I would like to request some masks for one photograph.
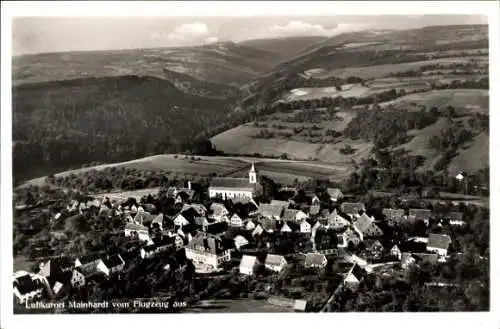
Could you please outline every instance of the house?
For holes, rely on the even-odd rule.
[[[270,219],[279,220],[280,220],[283,213],[284,208],[282,206],[278,205],[274,205],[263,203],[261,203],[259,207],[259,212],[262,217]]]
[[[432,253],[413,253],[412,255],[416,262],[423,263],[427,262],[433,264],[437,264],[440,260],[440,258],[438,254]]]
[[[127,223],[125,226],[125,236],[130,237],[136,237],[143,241],[147,241],[150,240],[148,228],[142,225],[140,225],[133,223]]]
[[[315,216],[319,215],[320,211],[320,205],[312,205],[311,207],[310,205],[309,211],[309,215],[311,216]]]
[[[284,209],[288,209],[291,203],[289,200],[285,201],[281,200],[271,200],[270,204],[275,206],[279,206],[283,208]]]
[[[243,225],[243,221],[239,215],[235,213],[230,218],[230,226],[233,227],[242,227]]]
[[[444,216],[443,217],[443,218],[448,220],[450,225],[461,226],[465,224],[465,223],[463,220],[463,213],[457,212],[450,212]]]
[[[70,282],[72,287],[76,288],[83,287],[85,284],[85,277],[78,269],[74,269],[72,272],[72,274]]]
[[[204,231],[205,231],[208,225],[210,225],[210,224],[207,219],[208,218],[202,217],[195,217],[194,220],[194,224],[200,229]]]
[[[184,217],[182,213],[178,213],[174,218],[174,225],[177,226],[181,226],[188,225],[190,222]],[[193,220],[194,222],[194,219]]]
[[[262,225],[260,224],[258,224],[252,232],[252,237],[259,236],[264,232],[264,229]]]
[[[411,253],[405,252],[404,251],[401,255],[400,264],[401,268],[406,269],[407,269],[413,264],[416,262],[415,258],[413,257]]]
[[[272,232],[276,231],[277,227],[277,221],[273,219],[269,219],[267,218],[262,220],[261,221],[261,225],[264,230],[268,232]]]
[[[360,283],[366,275],[366,271],[361,268],[358,264],[354,264],[351,269],[344,278],[343,282],[345,287],[354,290],[356,290]]]
[[[294,311],[299,312],[305,312],[307,308],[307,301],[305,300],[297,300],[299,299],[295,300],[294,305],[293,307]]]
[[[336,235],[337,241],[337,248],[344,248],[348,247],[348,242],[347,238],[345,238],[344,234],[338,234]],[[359,241],[358,242],[359,244]]]
[[[359,236],[357,232],[358,231],[356,231],[350,227],[343,232],[342,237],[343,235],[344,244],[347,246],[349,246],[349,244],[352,244],[352,246],[357,246],[362,241]]]
[[[255,229],[256,225],[254,221],[250,220],[248,220],[244,226],[245,228],[245,230],[251,231]]]
[[[18,303],[23,304],[29,301],[39,300],[44,296],[44,292],[50,292],[52,291],[48,282],[46,278],[40,275],[23,271],[19,271],[14,274],[13,285],[13,293],[15,298]]]
[[[98,272],[102,273],[108,276],[110,272],[109,268],[106,266],[100,256],[96,254],[89,254],[77,259],[79,264],[78,269],[84,274],[87,280],[87,276],[92,275]]]
[[[140,255],[142,259],[146,259],[151,258],[159,251],[157,251],[157,247],[155,244],[151,244],[145,246],[140,249]]]
[[[163,221],[164,219],[163,214],[160,214],[156,216],[151,223],[151,227],[153,227],[157,225],[160,230],[163,230]]]
[[[427,251],[436,253],[441,257],[446,257],[447,255],[448,250],[449,246],[451,243],[451,239],[449,235],[441,234],[429,234],[428,238],[427,247]]]
[[[311,224],[305,219],[304,218],[300,224],[300,233],[309,234],[311,233],[311,228],[312,230]]]
[[[249,275],[253,275],[258,265],[258,262],[257,257],[253,256],[245,255],[243,255],[239,267],[239,272],[242,274]]]
[[[206,227],[206,233],[210,235],[217,236],[223,235],[228,229],[228,224],[225,222],[218,222],[210,224]]]
[[[364,238],[375,237],[379,237],[383,235],[382,230],[377,226],[373,217],[369,217],[364,212],[361,216],[354,221],[353,226],[355,230],[361,238],[362,242]]]
[[[413,219],[416,221],[422,221],[426,223],[428,226],[431,215],[431,210],[425,209],[410,209],[409,212],[409,217],[415,218]]]
[[[364,205],[365,204],[361,203],[343,202],[340,206],[340,210],[344,213],[350,216],[351,218],[359,216],[360,212],[364,212],[366,210]]]
[[[191,202],[194,196],[195,193],[196,192],[189,187],[187,188],[181,188],[177,190],[176,198],[176,202],[177,204],[178,200],[182,203],[187,202]],[[188,182],[189,184],[191,183],[189,182]]]
[[[327,264],[327,260],[325,255],[317,253],[307,253],[305,256],[305,267],[308,268],[324,268]]]
[[[230,254],[230,250],[225,248],[219,239],[210,236],[206,236],[202,234],[199,234],[192,239],[185,248],[186,258],[191,260],[195,266],[197,272],[211,272],[219,270],[221,265],[226,262],[230,261],[231,256]]]
[[[209,218],[213,219],[216,221],[226,221],[229,214],[229,212],[225,206],[221,203],[213,203],[210,205],[209,212],[210,210]]]
[[[292,209],[284,209],[281,219],[281,220],[288,221],[300,222],[309,217],[307,214],[300,210]]]
[[[190,212],[191,215],[189,216],[196,217],[206,217],[207,213],[207,209],[206,208],[203,204],[199,204],[193,203],[191,204],[184,204],[180,212],[182,213],[182,212],[194,210],[194,213]]]
[[[390,226],[393,226],[401,222],[403,218],[405,213],[404,209],[403,209],[384,208],[382,212],[383,215],[385,219]]]
[[[336,188],[327,188],[327,193],[329,196],[331,201],[336,202],[337,202],[342,199],[344,195],[343,194],[340,189]]]
[[[367,251],[368,255],[374,259],[381,259],[383,256],[384,252],[384,248],[380,241],[376,240],[366,240],[365,243],[365,250]]]
[[[38,275],[44,276],[47,280],[51,280],[53,277],[55,281],[58,275],[65,273],[70,273],[73,269],[75,265],[75,260],[68,257],[59,257],[49,260],[45,263],[41,263],[39,267],[40,269]]]
[[[174,244],[176,249],[180,249],[180,248],[184,247],[184,240],[181,236],[177,235],[176,235],[174,239]]]
[[[109,256],[102,258],[102,260],[105,266],[109,269],[109,273],[111,274],[113,273],[120,272],[124,269],[125,263],[125,262],[120,254],[114,254]]]
[[[241,249],[241,247],[243,247],[249,244],[249,241],[247,239],[240,235],[239,235],[234,238],[234,244],[237,250]]]
[[[329,214],[327,218],[327,222],[328,228],[335,230],[341,230],[350,225],[350,222],[346,219],[339,215],[336,209],[331,213]]]
[[[280,272],[286,267],[287,263],[286,259],[283,256],[279,255],[268,254],[266,257],[265,262],[265,268],[275,272]]]
[[[292,233],[293,231],[288,222],[283,222],[281,227],[280,230],[281,233]]]
[[[402,254],[400,248],[395,244],[390,250],[390,256],[395,257],[399,260],[401,260]]]
[[[134,219],[134,222],[137,224],[147,226],[151,224],[155,218],[155,216],[150,214],[149,212],[142,211],[138,211]]]
[[[262,193],[262,186],[257,180],[257,174],[253,162],[251,168],[248,174],[248,179],[240,178],[215,178],[210,182],[209,191],[209,198],[221,198],[224,200],[231,199],[237,197],[245,197],[249,199],[252,199]]]

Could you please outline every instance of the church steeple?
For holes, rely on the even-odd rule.
[[[257,183],[257,176],[255,168],[253,161],[252,164],[251,168],[249,172],[249,182],[250,184],[254,184]]]

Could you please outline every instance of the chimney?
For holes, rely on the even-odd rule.
[[[191,182],[189,181],[188,180],[187,185],[188,189],[191,190]]]

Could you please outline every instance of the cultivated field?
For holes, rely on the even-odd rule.
[[[424,106],[428,109],[432,107],[436,107],[441,108],[451,106],[455,108],[458,114],[459,113],[467,114],[472,112],[489,113],[489,91],[480,89],[445,89],[441,90],[434,90],[421,93],[417,93],[404,96],[392,101],[378,104],[382,106],[392,105],[398,108],[402,108],[410,110],[419,110],[420,106]]]
[[[144,189],[129,191],[123,191],[107,193],[101,193],[93,195],[93,197],[100,198],[104,198],[106,197],[110,199],[110,200],[125,201],[130,198],[135,198],[136,200],[140,200],[143,196],[154,195],[158,194],[160,190],[159,186],[158,188],[152,188]]]
[[[458,58],[446,58],[423,61],[404,63],[397,64],[377,65],[362,67],[353,67],[337,69],[330,71],[330,76],[344,77],[355,76],[367,79],[373,79],[387,76],[392,73],[404,72],[417,69],[429,65],[436,65],[465,64],[471,62],[472,60],[476,60],[478,64],[483,66],[488,65],[488,56],[474,56],[476,57]]]

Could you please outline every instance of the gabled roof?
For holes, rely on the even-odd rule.
[[[307,253],[305,257],[305,266],[319,266],[323,265],[323,264],[326,259],[325,255],[317,253]]]
[[[450,242],[451,244],[451,239],[449,235],[441,234],[434,234],[430,233],[428,237],[428,241],[427,246],[431,248],[448,249]]]
[[[432,264],[434,264],[438,262],[439,257],[437,254],[427,253],[413,253],[412,255],[415,260],[422,262],[428,262]]]
[[[382,212],[384,216],[388,219],[395,220],[397,220],[403,217],[405,212],[404,209],[398,209],[388,208],[384,208]]]
[[[191,224],[183,225],[180,229],[181,231],[186,234],[191,233],[197,230],[197,226],[195,224],[189,223]]]
[[[18,276],[14,281],[14,287],[23,295],[37,290],[42,289],[45,287],[43,282],[40,279],[33,276],[28,273],[24,274],[26,275]]]
[[[315,215],[319,214],[320,210],[320,206],[318,205],[312,205],[309,209],[309,214],[311,215]]]
[[[430,219],[431,214],[431,210],[425,209],[410,209],[409,212],[409,216],[415,216],[415,220],[422,220],[426,221]]]
[[[177,192],[176,196],[180,196],[184,198],[184,199],[191,200],[193,197],[195,193],[195,191],[191,189],[185,188],[180,188]]]
[[[257,259],[255,256],[243,255],[240,263],[240,267],[252,268],[256,265],[257,261]]]
[[[278,205],[274,205],[262,203],[259,207],[259,211],[262,216],[269,217],[280,217],[283,211],[283,207]]]
[[[213,178],[211,182],[210,183],[210,187],[212,188],[231,189],[244,190],[253,191],[254,188],[256,184],[251,184],[248,179],[244,178],[231,178],[225,177],[223,178]]]
[[[177,192],[177,188],[175,187],[170,187],[168,188],[166,193],[167,197],[175,197],[175,196]]]
[[[59,257],[46,261],[48,262],[44,263],[40,270],[38,274],[44,276],[44,277],[48,277],[56,275],[68,269],[70,269],[74,267],[74,259],[72,259],[68,257]]]
[[[350,225],[350,222],[346,219],[339,215],[336,209],[334,209],[334,211],[329,214],[328,217],[328,224],[332,226],[339,227],[347,226]]]
[[[340,189],[336,188],[327,188],[327,192],[330,197],[333,198],[337,199],[343,196],[343,194]]]
[[[366,274],[366,271],[359,266],[358,264],[354,264],[354,265],[350,272],[351,273],[358,279],[358,281],[362,279]]]
[[[237,245],[243,246],[248,244],[249,242],[246,238],[240,235],[237,236],[233,239],[236,246]]]
[[[220,217],[228,213],[228,211],[224,204],[220,203],[212,203],[209,208],[212,212],[212,216],[216,217]]]
[[[197,249],[201,248],[207,252],[213,253],[214,254],[218,254],[225,250],[224,249],[220,240],[216,240],[215,238],[201,234],[196,235],[198,236],[193,237],[191,241],[189,242],[187,247],[193,249]]]
[[[158,215],[153,219],[152,224],[154,223],[163,224],[163,220],[164,218],[163,214],[160,214]]]
[[[286,209],[287,208],[290,206],[290,201],[286,200],[288,201],[278,200],[271,200],[271,205],[280,206]]]
[[[206,232],[209,234],[221,234],[227,231],[228,229],[228,224],[225,222],[216,222],[218,223],[213,223],[206,226]]]
[[[191,207],[179,213],[190,223],[194,223],[195,219],[195,218],[200,217],[200,214],[194,209]]]
[[[134,221],[142,224],[143,225],[147,225],[153,222],[155,216],[150,214],[150,213],[145,211],[141,211],[137,213],[134,219]]]
[[[207,219],[204,217],[195,217],[194,221],[194,225],[195,224],[199,226],[204,226],[209,224]]]
[[[281,255],[268,254],[266,257],[265,262],[266,265],[278,266],[281,264],[282,260],[286,260],[285,261],[287,260]]]
[[[359,232],[363,233],[367,231],[370,226],[373,222],[373,219],[369,217],[364,213],[364,214],[354,221],[353,225],[357,228]]]
[[[343,202],[340,206],[340,210],[345,213],[348,214],[356,214],[360,212],[365,210],[365,207],[363,203],[359,203]]]
[[[295,221],[296,219],[297,214],[301,211],[300,210],[292,209],[285,209],[283,212],[281,219],[285,221]]]
[[[125,226],[125,230],[141,231],[145,231],[148,232],[148,228],[143,225],[141,225],[133,223],[127,223]]]
[[[88,254],[83,256],[79,258],[80,263],[83,265],[98,261],[98,260],[102,258],[99,256],[101,255],[93,253],[95,254]]]
[[[193,210],[197,215],[198,216],[200,216],[207,211],[206,207],[204,205],[198,204],[192,203],[194,204],[184,204],[180,212],[182,213]]]
[[[376,240],[368,240],[364,241],[366,249],[381,248],[383,248],[383,246],[380,241]]]
[[[120,254],[114,254],[107,257],[102,258],[102,260],[107,267],[109,268],[113,268],[124,264],[124,261]]]

